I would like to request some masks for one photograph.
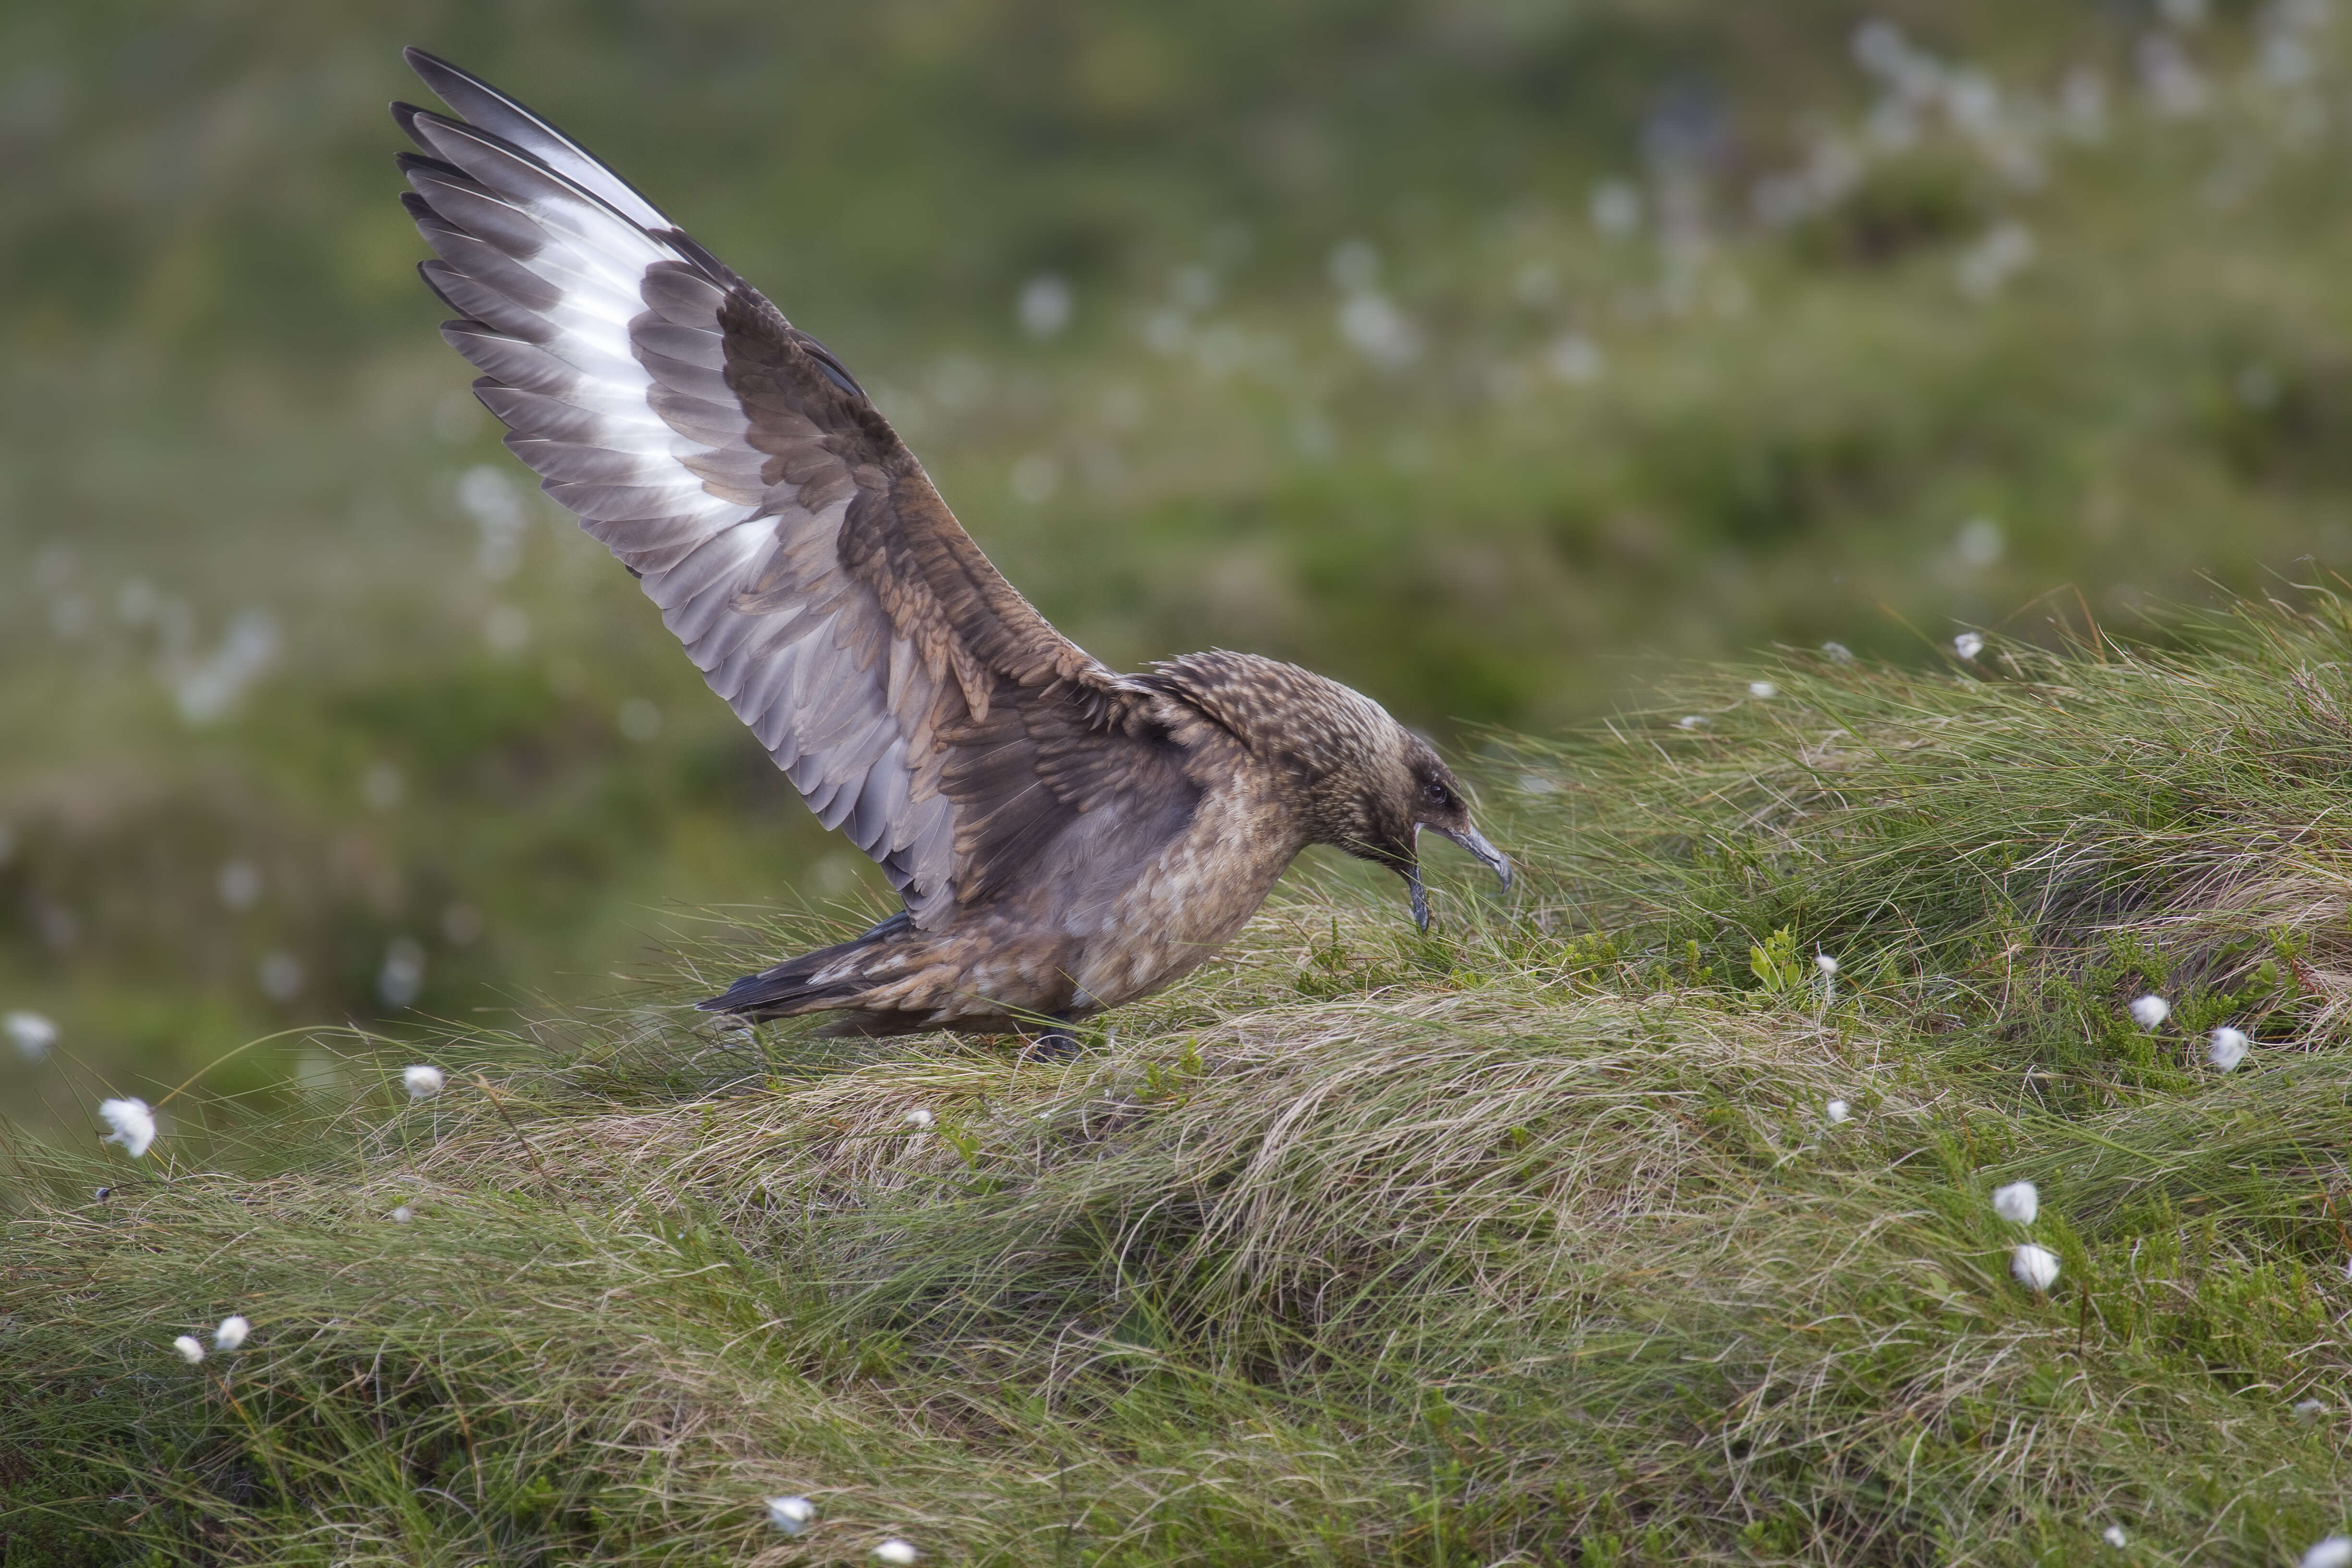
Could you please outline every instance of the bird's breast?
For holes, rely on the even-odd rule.
[[[1101,1006],[1113,1006],[1160,989],[1199,965],[1235,935],[1256,910],[1301,846],[1270,792],[1237,788],[1209,793],[1187,830],[1168,843],[1138,877],[1102,907],[1099,917],[1080,937],[1076,978],[1082,990]]]

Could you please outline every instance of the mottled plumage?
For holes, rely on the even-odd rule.
[[[1507,863],[1472,828],[1461,787],[1430,749],[1365,697],[1307,671],[1247,654],[1190,655],[1138,676],[1113,673],[1058,634],[993,568],[946,507],[919,465],[838,360],[604,166],[529,110],[448,64],[413,49],[407,59],[457,118],[394,106],[423,155],[403,154],[408,209],[439,259],[423,263],[425,281],[457,313],[443,335],[484,374],[475,391],[510,430],[505,443],[640,581],[716,692],[734,708],[828,828],[840,828],[880,865],[906,908],[862,937],[751,974],[705,1007],[761,1018],[833,1011],[836,1032],[1000,1031],[1040,1019],[1073,1021],[1162,988],[1208,957],[1249,919],[1291,859],[1308,844],[1333,844],[1404,875],[1425,925],[1415,846],[1423,825],[1458,840],[1507,879]]]

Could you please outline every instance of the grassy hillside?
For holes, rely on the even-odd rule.
[[[1612,710],[1659,669],[1779,641],[1920,664],[1964,625],[2000,624],[2061,584],[2111,622],[2352,561],[2351,32],[2321,4],[1651,0],[1351,0],[1276,6],[1011,0],[963,5],[454,5],[443,0],[32,3],[0,11],[0,1006],[54,1016],[60,1046],[39,1064],[0,1048],[0,1106],[19,1121],[72,1129],[100,1086],[153,1096],[254,1035],[341,1022],[417,1036],[438,1016],[491,1024],[608,997],[700,912],[856,898],[863,863],[818,832],[621,573],[536,498],[471,399],[414,272],[383,101],[415,92],[395,47],[418,40],[476,66],[576,132],[829,342],[883,398],[975,535],[1059,626],[1120,667],[1215,644],[1294,658],[1356,685],[1453,745],[1493,723],[1545,733]],[[255,1094],[338,1073],[296,1033],[221,1068],[219,1088]]]
[[[191,1087],[143,1162],[12,1142],[16,1184],[0,1244],[0,1562],[850,1563],[900,1537],[934,1563],[1234,1564],[2284,1563],[2343,1524],[2348,1481],[2352,931],[2345,832],[2352,613],[2315,595],[2177,629],[2187,652],[2134,651],[2085,626],[2055,656],[2005,640],[1924,673],[1812,657],[1687,677],[1655,709],[1569,744],[1497,743],[1486,809],[1527,873],[1507,906],[1456,864],[1432,937],[1414,936],[1394,889],[1333,877],[1297,887],[1214,969],[1108,1026],[1068,1066],[1016,1065],[1008,1042],[824,1046],[788,1026],[730,1035],[676,1005],[741,955],[688,951],[631,1009],[401,1045],[345,1041],[357,1088],[247,1110]],[[255,1325],[242,1350],[184,1365],[169,1342],[236,1311]],[[2046,1292],[2011,1278],[2011,1249],[2031,1238],[2059,1262]],[[2021,1179],[2041,1189],[2031,1226],[1998,1216],[1990,1191]],[[761,1512],[780,1494],[814,1500],[814,1525],[788,1539]],[[2206,1033],[2226,1025],[2254,1042],[2234,1072],[2208,1065]],[[409,1101],[398,1069],[421,1058],[450,1074],[439,1097]],[[2171,1007],[2152,1029],[2126,1013],[2146,994]]]

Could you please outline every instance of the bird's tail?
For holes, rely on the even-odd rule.
[[[910,929],[911,917],[903,910],[849,941],[792,958],[762,971],[739,978],[724,994],[696,1004],[700,1010],[740,1016],[756,1021],[793,1016],[837,1006],[864,990],[868,983],[855,960],[861,951]]]

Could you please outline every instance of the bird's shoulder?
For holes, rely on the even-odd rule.
[[[1301,760],[1347,751],[1391,721],[1378,705],[1338,682],[1300,667],[1257,655],[1214,649],[1160,662],[1134,680],[1205,719],[1249,756],[1268,766],[1294,766]]]

